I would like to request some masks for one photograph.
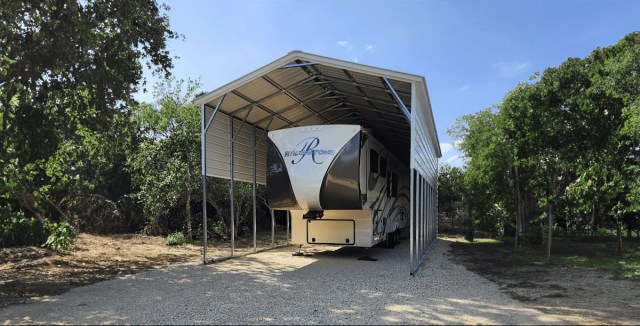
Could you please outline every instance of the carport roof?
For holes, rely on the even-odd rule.
[[[441,153],[424,77],[330,58],[298,51],[294,51],[242,77],[195,99],[195,105],[218,110],[239,120],[268,131],[292,127],[325,124],[358,124],[366,128],[393,153],[409,166],[410,151],[412,103],[425,103],[428,113],[433,145],[439,158]]]

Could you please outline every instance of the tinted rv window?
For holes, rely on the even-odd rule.
[[[391,185],[391,196],[393,197],[397,197],[398,195],[398,178],[397,174],[393,173],[392,172]]]
[[[385,158],[383,157],[381,157],[380,160],[380,171],[381,177],[386,178],[387,166],[387,162]]]
[[[370,158],[369,156],[370,162],[370,172],[374,173],[378,173],[379,170],[377,169],[379,168],[378,164],[379,156],[378,152],[372,149],[370,151]]]
[[[387,177],[386,178],[386,195],[387,197],[391,197],[392,196],[391,183],[391,173],[388,173]]]

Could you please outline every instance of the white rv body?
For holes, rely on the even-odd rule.
[[[271,208],[291,211],[292,243],[302,245],[325,244],[346,246],[371,247],[383,241],[395,241],[402,229],[407,228],[409,220],[409,169],[359,125],[319,125],[276,130],[268,133],[267,174],[267,198]]]

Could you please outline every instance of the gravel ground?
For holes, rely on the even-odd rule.
[[[292,257],[293,247],[260,253],[207,266],[197,265],[183,265],[141,273],[74,289],[60,296],[38,298],[27,304],[12,306],[0,310],[0,323],[9,324],[63,323],[68,324],[349,324],[552,324],[571,322],[560,316],[546,314],[530,308],[502,293],[495,284],[453,262],[447,257],[448,243],[439,239],[433,245],[428,256],[417,275],[413,277],[408,274],[408,240],[392,249],[370,249],[371,255],[378,258],[377,262],[357,261],[363,251],[353,248],[313,247],[315,254],[311,257]]]

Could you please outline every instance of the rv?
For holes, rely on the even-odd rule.
[[[410,170],[367,131],[359,125],[316,125],[277,130],[268,132],[267,159],[267,200],[270,207],[276,210],[288,210],[291,214],[291,240],[294,245],[314,245],[318,244],[363,247],[367,248],[379,244],[393,245],[398,241],[400,234],[409,226]]]

